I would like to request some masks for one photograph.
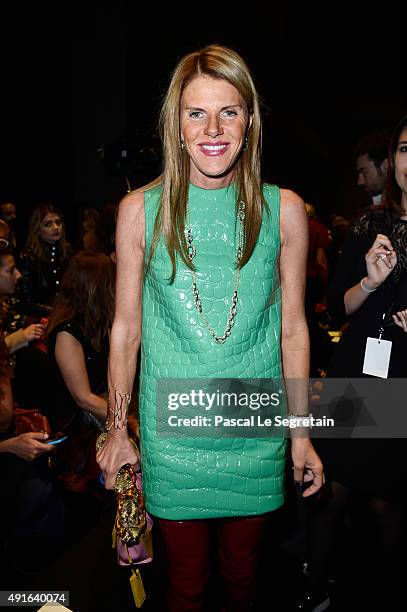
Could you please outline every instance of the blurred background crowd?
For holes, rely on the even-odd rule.
[[[319,15],[326,27],[320,28],[306,13],[309,7],[251,7],[250,27],[238,16],[229,14],[227,23],[212,16],[211,27],[203,27],[197,14],[174,15],[172,6],[160,7],[160,20],[155,18],[156,7],[133,8],[122,0],[97,12],[73,7],[70,31],[59,27],[51,10],[54,27],[48,28],[35,7],[28,7],[24,21],[18,18],[17,8],[10,7],[9,25],[1,39],[3,57],[13,57],[6,66],[1,154],[2,172],[0,183],[0,297],[1,301],[0,480],[5,502],[0,507],[0,563],[8,571],[9,584],[29,585],[34,571],[46,570],[71,547],[82,542],[104,515],[111,526],[112,496],[101,486],[93,448],[106,416],[108,336],[114,309],[115,253],[114,235],[118,202],[125,194],[159,176],[161,169],[160,145],[155,124],[169,68],[186,52],[213,41],[235,48],[254,70],[263,99],[264,180],[295,190],[305,201],[309,222],[309,248],[305,305],[311,340],[311,377],[325,377],[349,322],[329,289],[335,285],[343,251],[353,231],[368,214],[387,210],[382,196],[385,187],[391,134],[407,108],[407,96],[399,70],[372,49],[372,37],[389,27],[383,14],[372,27],[339,14],[334,28],[327,8]],[[49,434],[17,428],[19,410],[39,411],[48,418]],[[286,529],[286,546],[295,562],[304,562]],[[62,431],[68,438],[56,446],[46,442]],[[137,405],[133,405],[131,424],[136,429]],[[15,46],[23,45],[24,55],[14,57]],[[36,550],[30,561],[20,551]],[[92,542],[78,554],[87,556]],[[395,23],[393,55],[397,57]]]

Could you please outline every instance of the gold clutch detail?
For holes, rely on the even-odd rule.
[[[120,468],[116,475],[114,489],[116,496],[116,510],[115,525],[116,533],[123,543],[129,546],[137,544],[147,528],[146,514],[144,502],[144,497],[141,487],[141,472],[137,473],[132,465],[128,463]],[[105,432],[100,434],[96,442],[96,451],[100,450],[104,443],[108,434]],[[137,454],[139,456],[137,444],[130,438]],[[137,481],[139,476],[140,484]]]

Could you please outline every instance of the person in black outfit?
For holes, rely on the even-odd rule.
[[[66,240],[62,214],[53,204],[45,203],[35,208],[30,217],[28,236],[26,245],[19,258],[17,264],[22,276],[19,282],[14,296],[8,300],[9,311],[8,315],[7,330],[11,332],[26,328],[32,324],[43,324],[44,328],[51,311],[53,301],[59,290],[62,274],[69,260],[71,249]],[[20,349],[15,355],[13,391],[15,400],[26,408],[40,406],[42,393],[37,381],[45,378],[44,354],[35,342],[30,345]]]
[[[20,256],[19,266],[22,273],[22,279],[20,285],[19,298],[20,302],[19,309],[26,314],[34,317],[48,316],[51,310],[53,300],[59,291],[62,274],[69,260],[71,253],[71,248],[65,237],[65,228],[62,214],[53,204],[45,203],[37,207],[33,212],[30,218],[27,243]]]
[[[3,577],[8,576],[10,580],[16,571],[25,573],[34,567],[45,566],[51,559],[55,559],[62,544],[64,536],[64,508],[57,489],[53,474],[48,465],[48,456],[55,450],[54,446],[47,444],[48,434],[36,431],[30,431],[16,435],[14,419],[14,407],[8,349],[3,339],[3,331],[0,324],[0,483],[2,499],[0,506],[0,571]],[[12,293],[20,275],[15,265],[14,258],[11,250],[0,248],[0,299]],[[32,555],[27,556],[24,551],[36,551],[35,565],[32,562]],[[6,567],[1,567],[5,563]]]
[[[328,292],[328,306],[337,318],[347,319],[349,325],[336,349],[327,374],[328,378],[359,378],[371,376],[363,373],[363,367],[367,338],[378,338],[383,317],[394,324],[385,328],[384,339],[391,340],[392,346],[388,374],[389,378],[405,378],[407,373],[407,121],[407,115],[399,123],[390,142],[388,171],[385,195],[385,209],[367,211],[354,223],[346,240],[333,282]],[[401,551],[404,532],[406,493],[404,482],[404,463],[406,443],[404,438],[392,439],[325,439],[315,439],[315,445],[326,469],[327,481],[319,504],[311,518],[308,567],[309,591],[298,604],[297,610],[325,610],[330,605],[326,589],[327,572],[332,561],[341,521],[356,495],[367,502],[369,511],[365,516],[373,525],[370,542],[376,537],[376,546],[371,559],[365,554],[364,565],[373,560],[374,564],[370,587],[372,598],[369,609],[387,602],[387,608],[401,575]],[[359,500],[356,506],[360,512],[361,504]]]
[[[60,456],[62,470],[69,475],[69,483],[86,484],[85,479],[91,480],[99,470],[94,459],[96,437],[103,429],[107,413],[107,365],[110,327],[113,319],[115,264],[105,254],[79,250],[71,259],[62,278],[60,293],[55,300],[53,312],[49,321],[47,344],[50,373],[49,397],[46,402],[48,407],[47,414],[53,427],[68,434],[68,439]]]

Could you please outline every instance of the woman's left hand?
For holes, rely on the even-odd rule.
[[[393,319],[396,324],[397,325],[403,329],[403,331],[407,333],[407,310],[402,310],[393,315]]]
[[[305,437],[295,437],[291,439],[291,451],[293,466],[293,474],[295,482],[308,483],[312,482],[302,494],[303,497],[307,497],[316,493],[321,488],[325,481],[322,463],[309,438]]]

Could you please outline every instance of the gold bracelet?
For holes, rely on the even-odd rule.
[[[126,393],[122,394],[119,390],[114,389],[114,410],[111,409],[110,404],[110,390],[109,388],[107,401],[108,407],[108,418],[106,422],[106,429],[108,432],[113,428],[117,430],[122,430],[127,426],[128,418],[128,408],[130,404],[131,400],[131,393]],[[109,412],[112,416],[112,420],[108,426],[109,416]]]

